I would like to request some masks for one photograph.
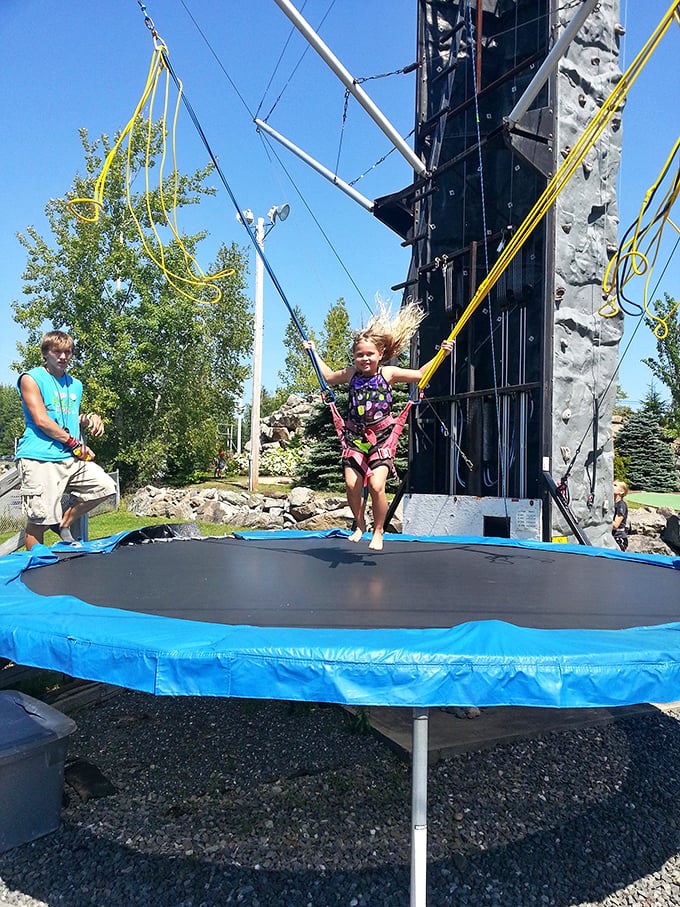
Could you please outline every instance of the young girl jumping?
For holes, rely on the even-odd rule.
[[[382,550],[385,519],[388,507],[385,489],[388,476],[394,469],[394,451],[390,442],[395,420],[392,416],[392,385],[397,382],[414,384],[420,381],[435,357],[416,370],[380,364],[395,359],[406,347],[425,316],[423,310],[415,304],[403,305],[393,317],[385,304],[380,303],[379,311],[369,321],[365,327],[354,334],[352,350],[354,364],[340,370],[332,370],[319,356],[312,341],[304,341],[304,347],[313,351],[321,373],[328,385],[349,384],[349,408],[342,435],[342,461],[348,501],[357,527],[349,539],[358,543],[366,530],[363,491],[365,484],[370,494],[373,514],[373,534],[368,548],[378,551]],[[448,353],[453,349],[453,343],[445,339],[440,346]]]

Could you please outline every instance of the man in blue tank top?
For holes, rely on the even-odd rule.
[[[75,542],[69,527],[104,499],[116,493],[115,483],[101,467],[93,462],[94,454],[81,437],[81,430],[86,429],[96,438],[104,433],[102,418],[95,413],[79,414],[83,387],[80,381],[67,374],[74,348],[72,337],[61,331],[51,331],[42,338],[41,349],[44,365],[21,374],[17,382],[25,419],[25,431],[17,446],[16,456],[21,482],[22,507],[27,520],[25,540],[27,550],[43,542],[45,530],[51,528],[66,542]],[[62,513],[62,495],[69,493],[77,502]]]

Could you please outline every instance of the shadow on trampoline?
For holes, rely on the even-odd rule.
[[[218,905],[234,902],[265,905],[344,904],[364,893],[359,903],[405,907],[409,902],[408,767],[373,738],[350,735],[337,709],[314,710],[300,719],[281,718],[285,731],[276,726],[286,704],[263,704],[252,745],[232,751],[234,737],[219,731],[189,785],[176,758],[168,758],[165,790],[148,800],[129,790],[119,810],[120,829],[109,807],[104,822],[98,822],[98,800],[67,805],[59,832],[0,857],[0,876],[12,888],[50,903],[67,902],[78,892],[77,906],[120,907],[121,886],[107,890],[107,878],[129,878],[129,903],[159,907],[174,903]],[[450,907],[464,891],[468,904],[516,907],[545,903],[558,907],[597,902],[659,869],[679,851],[680,779],[676,755],[680,744],[680,722],[660,712],[581,730],[557,731],[539,739],[503,744],[488,751],[458,754],[430,769],[428,907]],[[299,728],[286,775],[267,768],[269,739],[289,738],[293,727]],[[229,755],[221,777],[241,779],[240,798],[208,793],[215,774],[214,754],[223,748]],[[271,813],[272,831],[264,831],[260,806],[274,783],[283,788]],[[120,769],[146,772],[132,734]],[[202,704],[190,736],[208,733],[202,726],[216,712]],[[182,829],[174,854],[167,837],[169,822]],[[175,708],[170,700],[157,700],[159,713],[172,714]],[[180,721],[166,721],[168,737],[182,733]],[[318,843],[301,845],[300,838],[323,831]],[[43,857],[54,849],[60,856],[47,869]],[[320,735],[330,733],[329,745],[318,755]],[[153,853],[154,841],[165,841],[166,854]],[[260,762],[260,776],[246,781],[254,763]],[[219,706],[229,714],[240,706],[231,701]],[[169,803],[167,784],[175,786]],[[326,870],[308,867],[327,862]],[[105,742],[92,740],[105,753]]]

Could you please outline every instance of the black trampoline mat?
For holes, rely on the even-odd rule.
[[[619,629],[680,621],[680,573],[675,569],[632,559],[574,554],[560,548],[548,549],[486,544],[400,541],[387,535],[384,550],[378,553],[340,538],[178,540],[121,546],[108,554],[67,555],[55,564],[26,571],[21,578],[27,587],[39,595],[71,595],[98,606],[204,622],[265,627],[365,628],[446,628],[470,621],[503,620],[522,627],[548,629]]]

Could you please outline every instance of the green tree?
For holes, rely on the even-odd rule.
[[[342,470],[340,464],[341,446],[334,427],[331,411],[326,403],[320,402],[314,406],[310,416],[305,423],[303,433],[307,448],[306,454],[299,467],[296,477],[298,483],[317,490],[343,490],[345,486]],[[344,417],[348,403],[348,392],[345,386],[336,386],[333,391],[338,412]]]
[[[666,292],[664,300],[655,300],[655,314],[666,322],[668,329],[665,337],[656,339],[657,359],[649,358],[642,359],[643,363],[649,367],[655,377],[668,388],[670,399],[667,415],[668,427],[676,436],[680,431],[680,318],[678,314],[676,301]],[[646,318],[647,325],[653,329],[658,323]]]
[[[294,320],[290,317],[284,332],[283,344],[286,351],[283,368],[277,373],[281,384],[276,393],[276,397],[279,406],[291,393],[310,394],[318,390],[318,381],[308,353],[303,347],[303,340]],[[295,306],[293,310],[306,336],[315,341],[314,332],[309,329],[306,319],[299,307]]]
[[[282,405],[291,393],[306,395],[318,394],[320,390],[320,381],[309,354],[303,347],[303,339],[292,317],[288,322],[284,333],[283,344],[286,351],[283,369],[277,373],[281,384],[274,395],[272,411]],[[351,332],[345,300],[341,297],[331,306],[326,314],[318,342],[314,330],[309,328],[305,316],[298,307],[293,307],[296,317],[306,336],[315,341],[318,350],[322,358],[333,368],[340,368],[347,364],[350,358]]]
[[[126,201],[125,154],[117,155],[109,171],[104,203],[94,224],[76,219],[63,199],[49,201],[45,209],[52,235],[51,243],[30,226],[19,238],[27,253],[23,302],[13,302],[14,318],[27,332],[27,341],[19,345],[23,367],[39,364],[39,339],[46,328],[64,329],[77,340],[73,371],[82,378],[86,391],[85,407],[103,414],[108,432],[95,446],[102,465],[119,468],[124,486],[163,476],[167,480],[183,479],[206,469],[214,456],[219,436],[218,425],[231,420],[247,370],[242,361],[252,347],[252,320],[245,290],[246,256],[234,245],[219,248],[214,271],[233,268],[233,273],[214,282],[223,292],[219,303],[200,305],[175,290],[147,255]],[[95,179],[111,144],[106,136],[92,143],[82,129],[86,176],[76,175],[68,198],[91,198]],[[197,204],[202,196],[215,192],[203,184],[212,169],[208,167],[179,177],[177,195],[178,223],[183,206]],[[145,197],[131,193],[131,205],[144,230],[147,244],[154,244],[148,210],[159,220],[163,205],[158,188]],[[165,245],[165,264],[178,274],[186,256],[175,240]],[[143,166],[144,148],[135,146],[131,159],[131,185]],[[205,233],[182,237],[184,248],[193,257]]]
[[[617,383],[614,411],[615,414],[624,417],[628,417],[632,411],[631,407],[627,404],[628,396],[621,385]]]
[[[340,297],[329,309],[325,318],[321,333],[320,344],[320,350],[322,357],[331,368],[340,369],[347,365],[351,360],[351,354],[352,334],[349,317],[344,298]]]
[[[647,392],[641,403],[641,411],[645,412],[654,419],[662,426],[667,418],[668,406],[662,398],[652,381],[648,387]]]
[[[276,394],[271,394],[263,385],[261,392],[260,412],[262,418],[266,418],[276,411],[279,407],[278,399]]]
[[[21,403],[16,386],[10,385],[0,385],[0,456],[14,456],[14,440],[23,434],[24,424]]]
[[[615,453],[625,464],[628,484],[633,488],[646,491],[667,492],[678,490],[678,476],[675,460],[671,446],[664,440],[658,420],[650,412],[640,411],[632,414],[623,425],[617,435],[615,445]]]

